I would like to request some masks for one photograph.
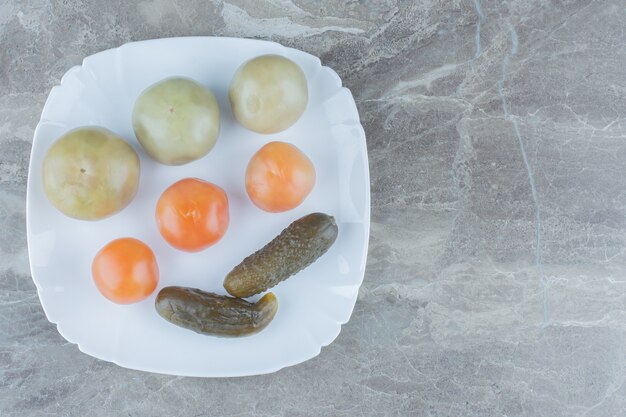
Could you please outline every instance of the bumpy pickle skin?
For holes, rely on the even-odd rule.
[[[246,258],[227,275],[224,281],[224,286],[228,293],[236,297],[245,298],[264,291],[274,286],[310,265],[326,252],[336,240],[338,233],[338,228],[333,216],[322,213],[312,213],[293,222],[274,239],[261,249]]]
[[[156,299],[155,306],[158,313],[165,319],[174,324],[201,334],[225,337],[239,337],[251,335],[260,332],[272,321],[278,309],[278,302],[273,293],[267,293],[258,301],[254,303],[239,299],[207,292],[193,288],[173,286],[163,288],[159,293]]]

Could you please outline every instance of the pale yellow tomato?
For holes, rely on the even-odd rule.
[[[135,151],[126,141],[104,128],[87,127],[74,130],[64,135],[51,146],[43,161],[43,181],[45,193],[52,204],[59,210],[68,216],[83,220],[98,220],[116,213],[128,205],[136,193],[139,181],[140,169],[140,161]]]
[[[214,146],[218,137],[220,125],[220,113],[218,104],[212,92],[191,79],[181,78],[168,78],[149,87],[140,95],[135,104],[132,117],[134,130],[137,137],[147,154],[159,162],[169,165],[181,165],[196,160],[207,154]]]
[[[308,90],[306,77],[301,68],[294,62],[284,57],[276,55],[264,55],[255,58],[243,64],[237,71],[230,85],[229,94],[231,105],[236,119],[245,127],[253,131],[265,134],[276,133],[284,130],[293,125],[305,111],[308,100]]]

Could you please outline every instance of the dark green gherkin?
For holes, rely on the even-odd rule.
[[[293,222],[268,244],[261,249],[246,258],[227,275],[224,281],[224,287],[232,296],[244,298],[265,291],[311,264],[326,252],[332,245],[336,239],[338,230],[334,217],[321,213],[312,213]]]
[[[266,293],[258,302],[254,303],[239,299],[207,292],[193,288],[172,286],[163,288],[157,296],[155,306],[158,313],[164,318],[174,324],[202,334],[233,337],[250,335],[258,332],[265,328],[273,319],[278,308],[278,302],[273,293]]]

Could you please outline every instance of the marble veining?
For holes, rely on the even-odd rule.
[[[334,416],[573,416],[588,417],[623,416],[626,409],[626,50],[626,8],[622,0],[427,0],[423,1],[265,0],[146,0],[142,1],[6,0],[0,3],[0,330],[0,416]],[[45,98],[64,72],[88,55],[132,41],[183,35],[235,36],[268,39],[314,54],[338,73],[355,98],[367,138],[371,174],[372,212],[370,245],[365,279],[352,317],[336,340],[314,359],[268,376],[230,379],[181,378],[132,371],[87,356],[63,339],[44,316],[28,268],[24,204],[31,141]]]
[[[481,25],[485,17],[482,11],[480,0],[474,0],[476,13],[478,15],[478,19],[476,23],[475,40],[475,54],[474,58],[478,58],[482,52],[480,37]]]
[[[543,289],[543,300],[544,326],[548,326],[549,317],[548,284],[543,270],[541,250],[541,215],[539,199],[532,170],[527,155],[524,143],[516,119],[510,117],[504,89],[510,57],[517,53],[518,43],[517,33],[512,25],[510,30],[511,38],[511,45],[510,52],[504,55],[502,62],[501,78],[498,82],[498,93],[502,102],[502,109],[505,117],[511,121],[519,145],[520,151],[528,177],[535,213],[535,263],[538,276]],[[477,9],[482,21],[483,15],[477,2]],[[477,28],[477,34],[479,30],[480,19]],[[479,50],[479,44],[477,50],[477,55]]]

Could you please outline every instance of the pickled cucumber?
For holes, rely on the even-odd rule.
[[[278,302],[273,293],[267,293],[258,301],[254,303],[239,299],[207,292],[193,288],[172,286],[163,288],[159,293],[156,299],[155,306],[158,313],[169,322],[201,334],[233,337],[250,335],[258,332],[265,328],[273,319],[278,309]]]
[[[295,274],[312,263],[325,253],[332,245],[336,239],[338,230],[334,217],[321,213],[312,213],[293,222],[268,244],[261,249],[246,258],[227,275],[224,281],[224,286],[228,293],[236,297],[248,297],[266,290]]]

